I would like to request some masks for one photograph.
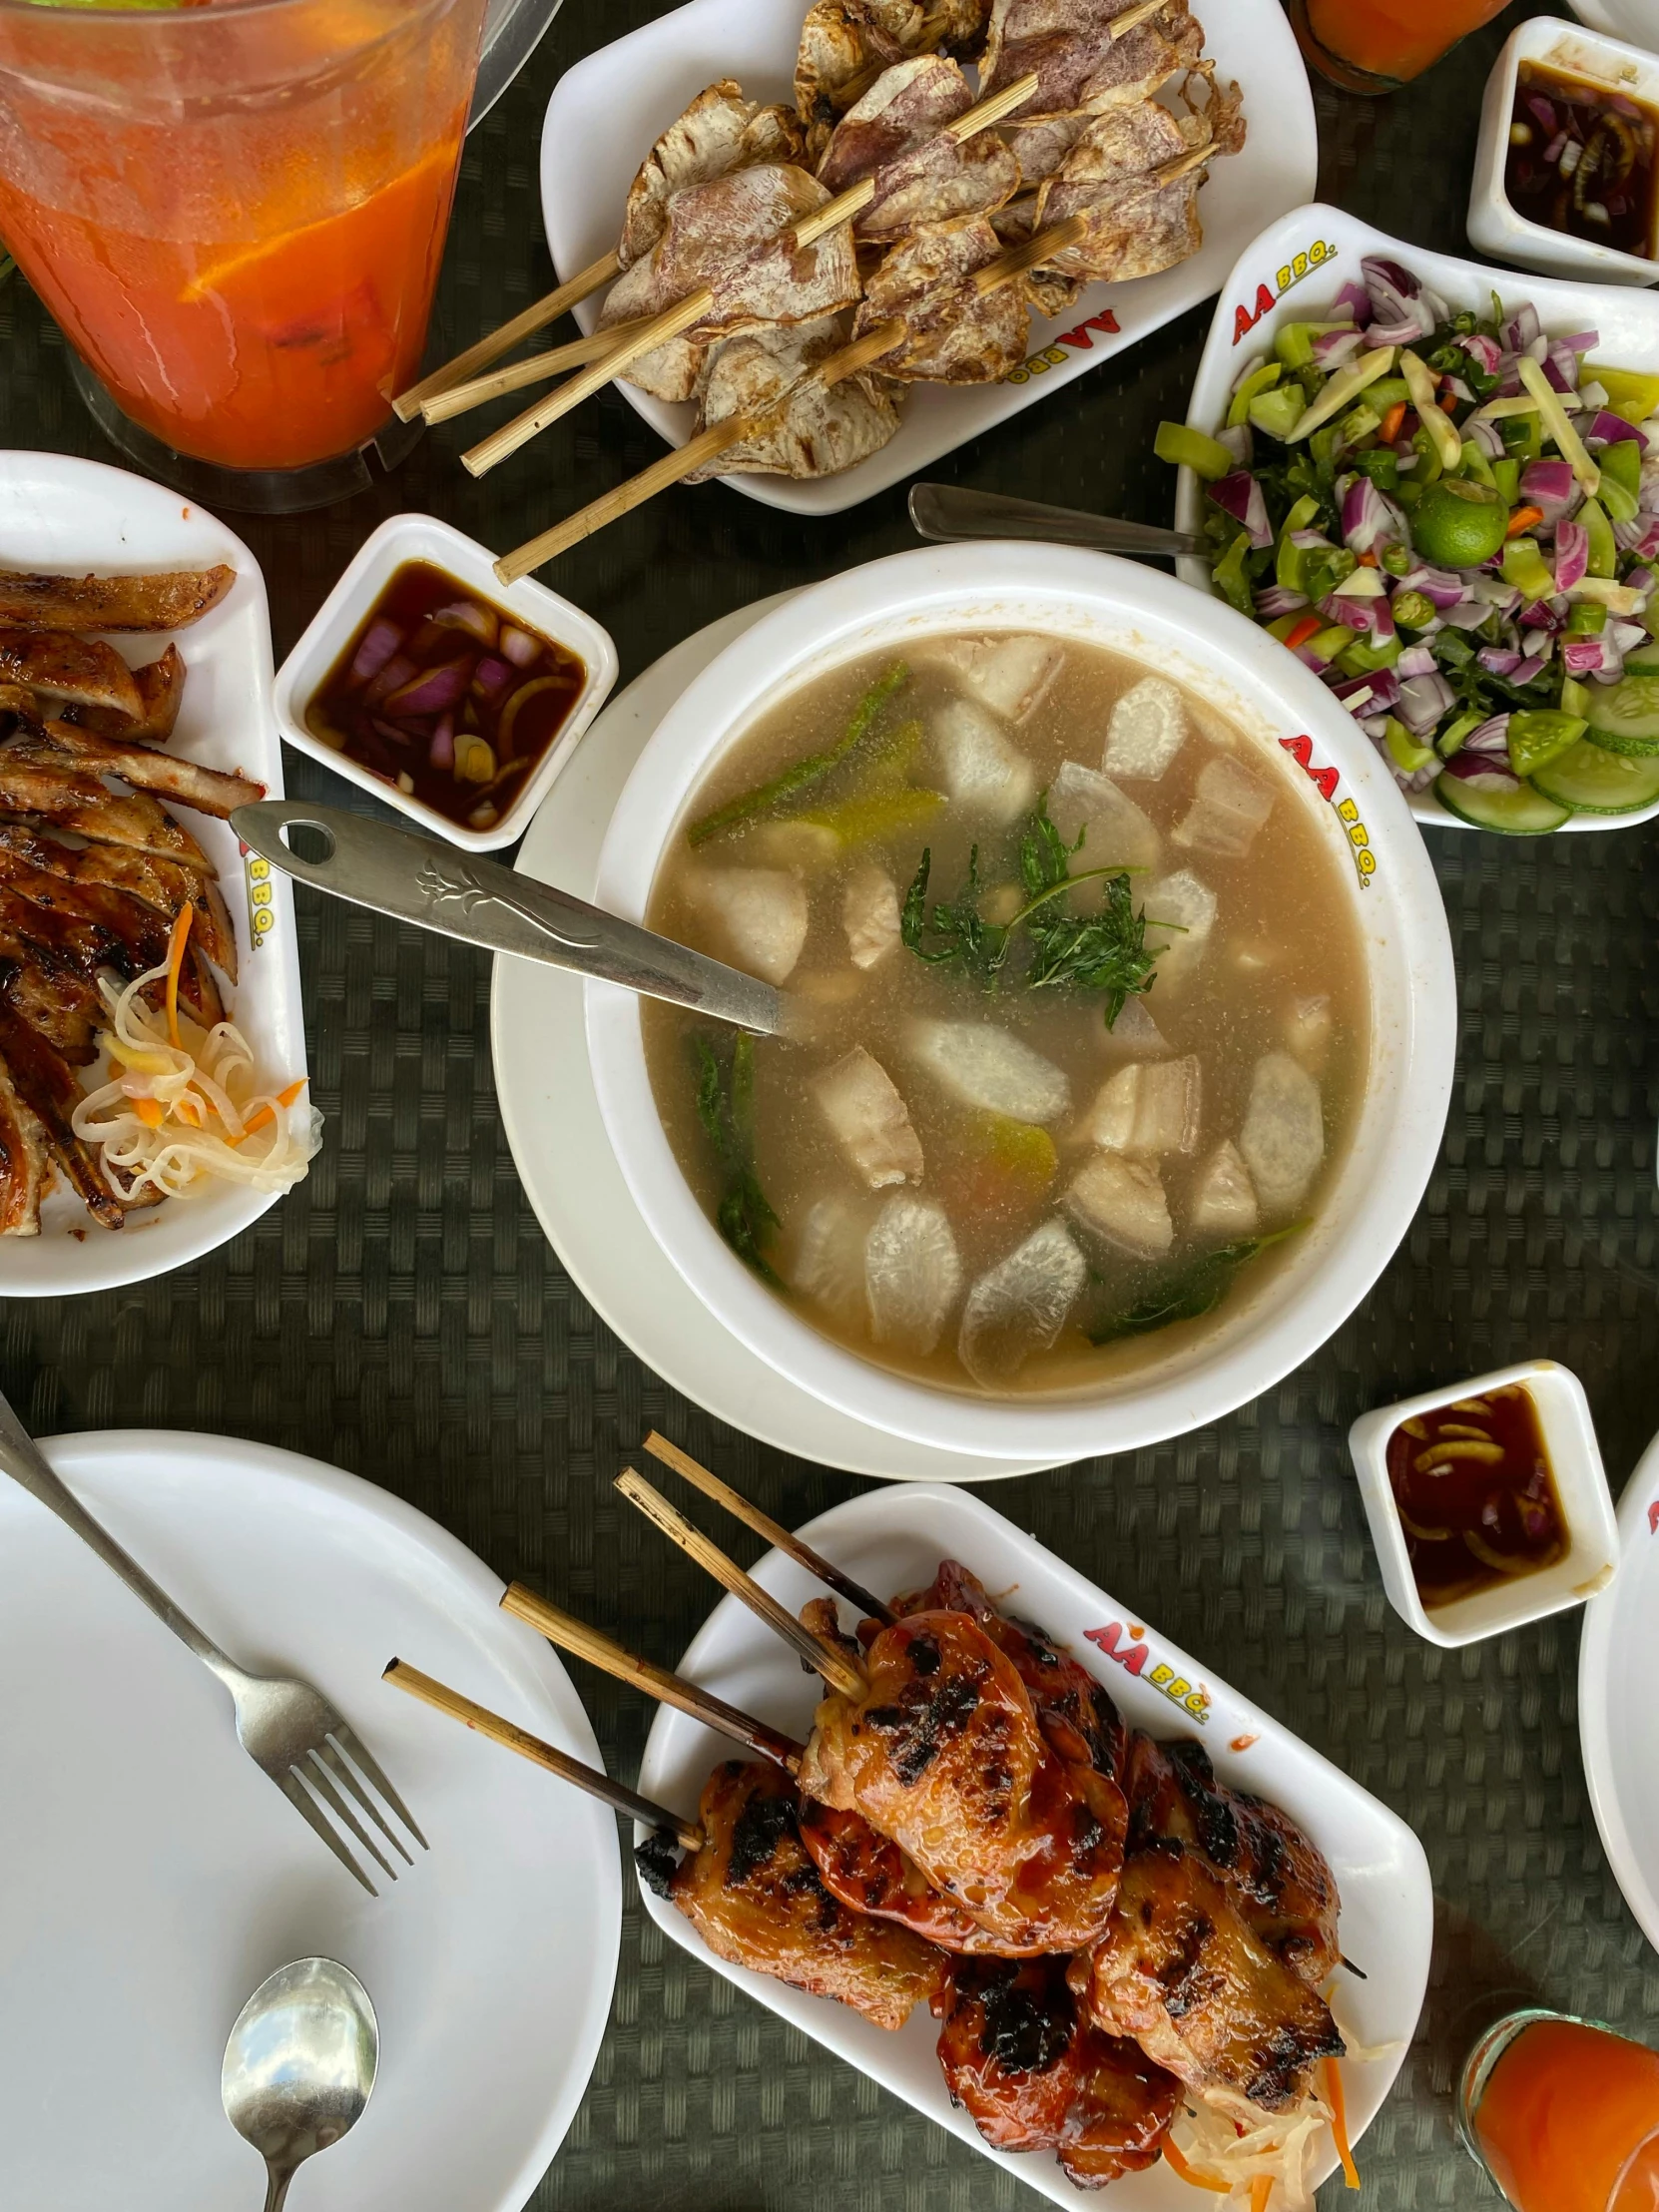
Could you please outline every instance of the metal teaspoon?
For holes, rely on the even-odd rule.
[[[269,2179],[264,2212],[280,2212],[293,2173],[308,2156],[337,2142],[360,2118],[375,2081],[378,2052],[378,2024],[366,1990],[348,1969],[325,1957],[308,1957],[277,1968],[249,1998],[230,2033],[222,2067],[222,2102],[233,2125],[266,2159]]]
[[[913,484],[907,501],[910,519],[919,536],[939,543],[968,539],[1019,539],[1081,546],[1089,549],[1141,557],[1201,554],[1210,550],[1206,541],[1195,534],[1090,514],[1083,511],[946,484],[927,482]]]

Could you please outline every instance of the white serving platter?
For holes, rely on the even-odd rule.
[[[1590,29],[1654,52],[1659,52],[1659,0],[1567,0],[1573,14]]]
[[[253,2212],[265,2184],[260,2159],[227,2122],[219,2098],[223,2043],[247,1995],[281,1962],[322,1952],[359,1974],[379,2015],[380,2070],[368,2108],[348,2138],[307,2163],[292,2196],[308,2212],[519,2212],[563,2139],[593,2069],[610,2009],[620,1937],[621,1862],[613,1814],[379,1681],[382,1667],[399,1655],[592,1766],[601,1758],[574,1687],[543,1639],[498,1609],[503,1584],[457,1540],[406,1504],[348,1473],[255,1443],[161,1430],[64,1436],[46,1446],[57,1471],[206,1631],[246,1664],[311,1680],[382,1764],[431,1846],[370,1899],[239,1746],[225,1689],[59,1520],[18,1486],[0,1478],[0,2065],[6,2085],[0,2201],[11,2212]]]
[[[1655,1624],[1659,1622],[1659,1437],[1654,1438],[1629,1480],[1617,1509],[1622,1559],[1611,1586],[1588,1605],[1581,1645],[1578,1692],[1580,1735],[1586,1778],[1599,1833],[1616,1881],[1650,1944],[1659,1951],[1659,1722],[1650,1693],[1655,1657]]]
[[[249,548],[218,520],[170,489],[110,466],[54,453],[0,451],[0,567],[86,575],[234,566],[238,579],[223,601],[187,631],[111,637],[130,666],[147,663],[176,641],[188,667],[180,721],[167,750],[222,770],[241,769],[278,799],[283,791],[280,747],[271,702],[273,663],[269,611],[263,575]],[[98,1227],[61,1179],[42,1207],[40,1237],[0,1239],[0,1298],[92,1292],[150,1279],[202,1257],[248,1228],[276,1202],[275,1195],[232,1184],[141,1212],[115,1233]],[[298,966],[289,880],[244,852],[227,824],[166,802],[214,861],[237,935],[240,975],[229,1009],[254,1049],[258,1067],[281,1085],[307,1073]],[[255,914],[272,917],[256,930]]]
[[[832,514],[871,497],[1134,344],[1214,292],[1246,243],[1265,222],[1309,198],[1317,172],[1317,139],[1312,98],[1302,60],[1279,0],[1230,0],[1201,12],[1218,75],[1241,86],[1249,132],[1244,150],[1215,164],[1198,202],[1206,240],[1199,254],[1170,272],[1120,284],[1092,284],[1069,315],[1057,322],[1033,317],[1030,353],[1021,368],[995,386],[914,386],[898,433],[881,451],[845,473],[805,482],[738,474],[724,480],[763,503],[803,513]],[[544,222],[555,267],[565,279],[615,247],[628,185],[656,139],[706,85],[725,76],[738,79],[751,99],[790,101],[805,0],[694,0],[588,56],[564,73],[548,104],[540,154]],[[691,435],[693,408],[656,401],[625,381],[619,387],[647,422],[676,448]],[[596,326],[602,293],[575,310],[585,331]]]
[[[813,1396],[742,1344],[691,1291],[645,1224],[610,1145],[589,1066],[582,979],[536,963],[498,957],[491,987],[491,1043],[496,1093],[514,1164],[543,1229],[575,1283],[609,1327],[676,1390],[732,1426],[803,1459],[892,1480],[980,1481],[1048,1466],[1045,1457],[1000,1461],[955,1454],[889,1434]],[[520,870],[587,899],[595,895],[599,851],[623,785],[665,712],[718,652],[791,594],[784,593],[736,611],[679,644],[606,705],[538,813],[516,858]]]
[[[1224,417],[1229,394],[1243,362],[1253,354],[1270,354],[1279,325],[1289,319],[1317,319],[1345,281],[1360,280],[1360,262],[1373,254],[1397,260],[1443,296],[1453,310],[1488,311],[1494,288],[1508,312],[1531,300],[1547,332],[1560,334],[1594,328],[1601,336],[1594,355],[1606,364],[1659,372],[1659,298],[1653,290],[1506,272],[1428,251],[1382,232],[1334,207],[1314,202],[1269,225],[1249,246],[1221,289],[1187,412],[1188,422],[1211,433]],[[1618,817],[1573,814],[1557,833],[1620,830],[1659,817],[1659,803]],[[1192,469],[1178,470],[1176,527],[1196,531],[1202,528],[1202,488]],[[1470,830],[1426,792],[1406,794],[1411,813],[1419,824],[1445,830]],[[1184,581],[1210,592],[1209,563],[1186,555],[1175,564]]]
[[[1357,2143],[1388,2095],[1424,2001],[1434,1905],[1427,1861],[1415,1836],[1395,1814],[1125,1607],[966,1490],[911,1486],[865,1493],[804,1526],[802,1535],[834,1563],[882,1594],[926,1583],[944,1556],[962,1561],[1016,1614],[1042,1625],[1107,1684],[1128,1723],[1158,1737],[1198,1736],[1225,1782],[1263,1795],[1297,1820],[1328,1858],[1341,1889],[1341,1946],[1369,1978],[1342,1977],[1334,2001],[1346,2038],[1378,2055],[1343,2062],[1348,2118]],[[834,2001],[813,1997],[713,1955],[678,1911],[641,1885],[642,1904],[666,1935],[745,1991],[1057,2204],[1075,2208],[1106,2201],[1114,2212],[1192,2212],[1199,2200],[1166,2163],[1115,2182],[1104,2200],[1073,2188],[1051,2156],[994,2152],[949,2099],[935,2056],[936,2025],[924,2012],[890,2035]],[[739,1600],[725,1598],[680,1661],[680,1671],[737,1705],[801,1736],[809,1731],[817,1691],[793,1655]],[[705,1776],[735,1748],[677,1711],[663,1709],[648,1739],[639,1782],[641,1792],[681,1812],[694,1811]],[[791,1611],[824,1591],[792,1562],[771,1551],[754,1572]],[[1318,2180],[1337,2168],[1328,2136],[1313,2168]]]

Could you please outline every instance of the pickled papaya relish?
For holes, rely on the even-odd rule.
[[[1201,477],[1215,590],[1285,643],[1355,716],[1400,783],[1480,828],[1529,834],[1560,828],[1575,813],[1621,815],[1659,803],[1659,377],[1596,362],[1598,332],[1546,333],[1533,306],[1456,312],[1400,264],[1370,257],[1320,318],[1280,324],[1271,350],[1243,362],[1222,424],[1160,426],[1155,450]]]

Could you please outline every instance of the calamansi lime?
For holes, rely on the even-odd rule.
[[[1409,523],[1413,547],[1421,558],[1436,565],[1454,568],[1476,567],[1503,547],[1508,523],[1508,508],[1497,490],[1462,477],[1442,477],[1424,486]]]

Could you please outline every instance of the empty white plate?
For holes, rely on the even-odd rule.
[[[1659,1724],[1648,1689],[1653,1675],[1659,1607],[1659,1440],[1656,1436],[1630,1478],[1618,1506],[1621,1561],[1611,1586],[1587,1606],[1581,1648],[1578,1696],[1582,1756],[1597,1826],[1619,1889],[1651,1944],[1659,1949]]]
[[[609,2011],[620,1930],[620,1858],[613,1814],[378,1680],[396,1654],[593,1765],[599,1754],[574,1689],[546,1643],[497,1608],[502,1585],[469,1551],[418,1512],[351,1475],[260,1444],[155,1430],[58,1438],[47,1451],[63,1477],[204,1629],[247,1665],[310,1679],[377,1757],[431,1845],[375,1900],[364,1894],[238,1744],[225,1690],[53,1514],[0,1475],[0,2205],[24,2212],[223,2212],[260,2204],[265,2173],[219,2103],[222,2048],[245,1997],[279,1963],[323,1952],[359,1974],[379,2014],[380,2072],[365,2115],[345,2140],[308,2162],[293,2191],[304,2212],[519,2212],[563,2137],[591,2072]]]

